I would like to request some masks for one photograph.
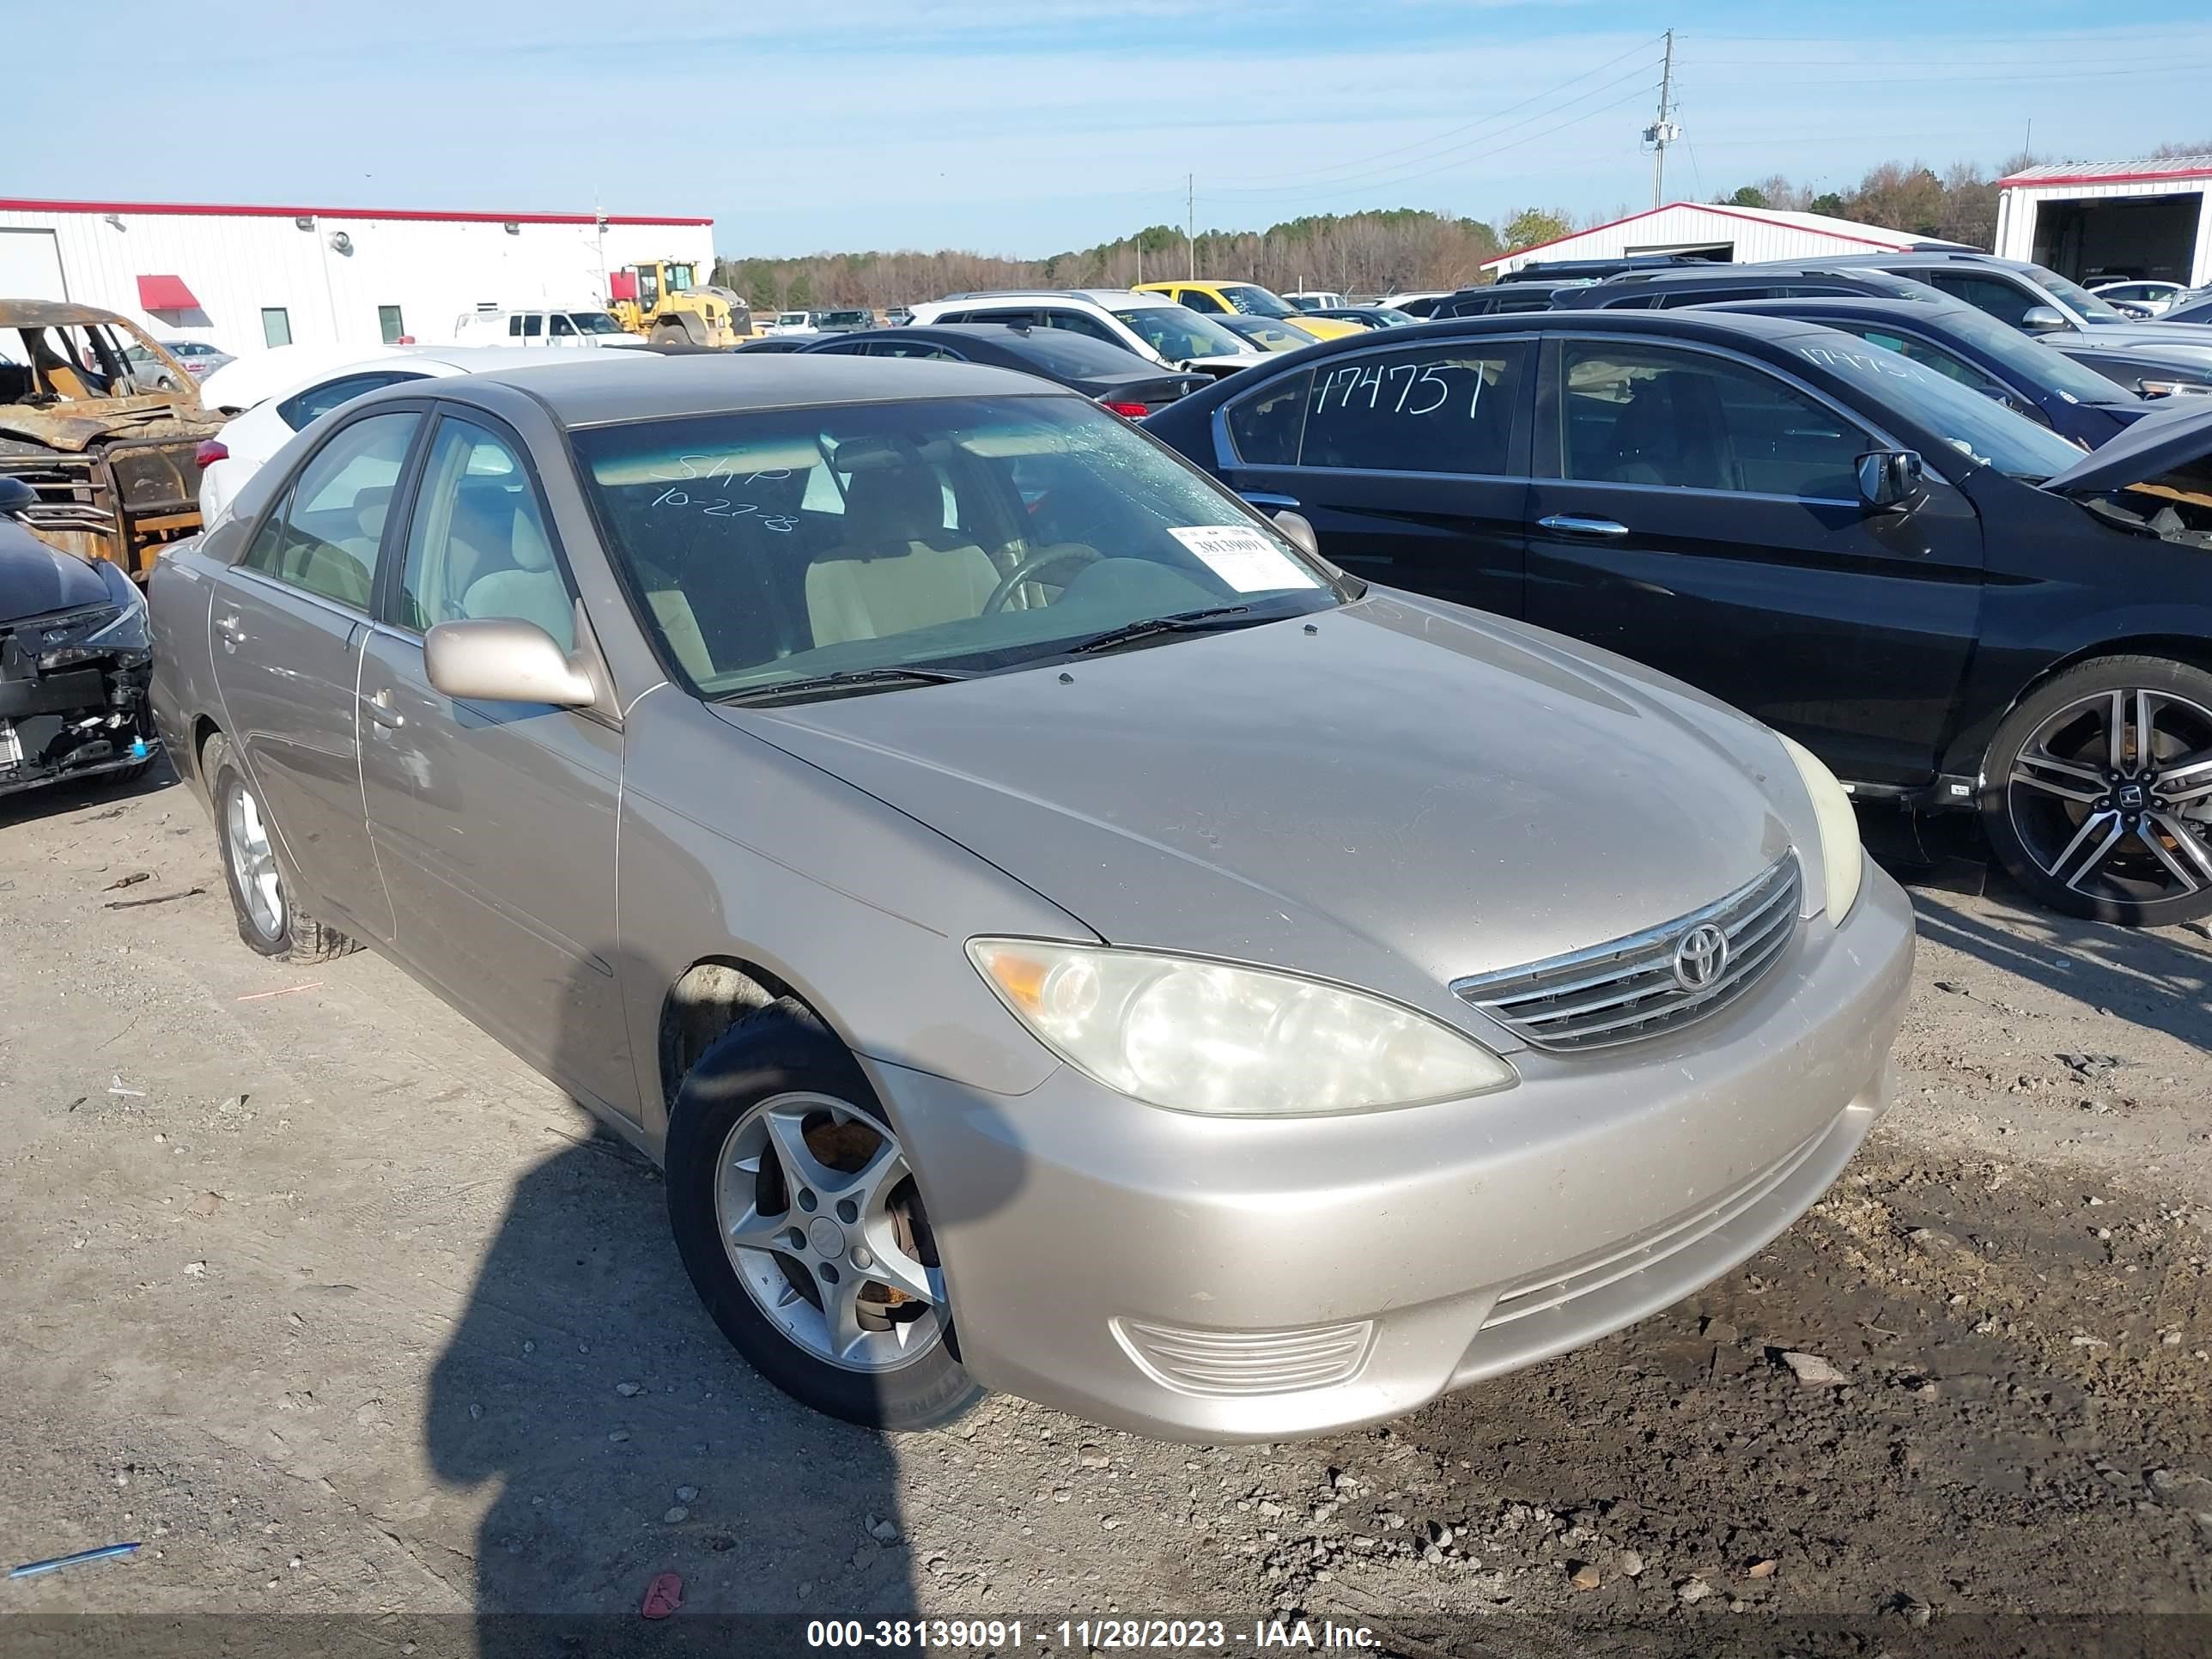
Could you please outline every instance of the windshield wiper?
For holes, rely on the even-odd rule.
[[[1243,615],[1252,609],[1249,605],[1238,604],[1142,619],[1093,635],[1063,648],[1072,653],[1093,653],[1104,651],[1162,634],[1206,631],[1230,617]]]
[[[777,682],[741,690],[716,699],[723,702],[741,703],[841,690],[849,688],[893,688],[902,685],[940,684],[975,678],[974,672],[925,667],[881,666],[845,671]]]

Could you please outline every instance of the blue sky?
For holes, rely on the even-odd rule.
[[[2212,138],[2212,18],[2199,1],[2132,0],[2111,10],[2037,1],[1780,5],[1685,0],[1668,7],[1507,0],[1283,0],[1243,7],[1207,0],[842,0],[815,6],[604,4],[604,0],[386,0],[369,7],[219,0],[191,10],[109,0],[102,37],[169,42],[149,58],[191,76],[189,102],[174,119],[88,123],[81,76],[20,76],[11,88],[11,128],[69,137],[15,149],[7,194],[397,207],[711,214],[724,253],[793,254],[825,248],[957,246],[1030,256],[1092,243],[1146,222],[1181,222],[1189,173],[1200,227],[1255,228],[1298,214],[1408,205],[1492,218],[1531,203],[1588,214],[1649,204],[1650,164],[1638,139],[1655,103],[1661,30],[1674,27],[1682,143],[1668,155],[1668,196],[1710,195],[1775,171],[1844,186],[1882,159],[1996,161],[2020,149],[2032,119],[2038,152],[2081,160],[2134,156],[2162,142]]]

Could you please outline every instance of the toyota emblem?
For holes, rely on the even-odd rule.
[[[1674,951],[1673,971],[1677,983],[1686,991],[1695,992],[1707,989],[1716,983],[1725,969],[1729,951],[1729,937],[1722,928],[1708,922],[1690,929],[1680,939]]]

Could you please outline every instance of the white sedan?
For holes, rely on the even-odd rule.
[[[2094,284],[2088,290],[2112,303],[2145,316],[2155,317],[2167,310],[2180,295],[2189,291],[2185,284],[2160,280],[2117,280]]]
[[[229,366],[203,385],[203,398],[212,409],[235,405],[210,395],[211,391],[233,399],[256,392],[252,403],[198,448],[200,472],[198,499],[204,525],[213,526],[253,474],[299,431],[328,411],[368,392],[408,380],[446,377],[491,369],[520,369],[526,365],[570,367],[602,359],[602,353],[526,354],[521,348],[498,346],[367,349],[356,346],[349,360],[321,362],[306,378],[270,385],[263,360],[277,355],[272,352]],[[222,385],[218,378],[250,367],[258,369],[258,385],[241,379]],[[629,354],[604,353],[609,362]]]

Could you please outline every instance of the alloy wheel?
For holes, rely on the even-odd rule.
[[[225,814],[225,836],[231,865],[250,922],[262,937],[273,942],[283,934],[285,921],[285,902],[265,824],[252,791],[241,786],[232,791]]]
[[[2046,875],[2087,898],[2135,906],[2195,897],[2212,890],[2212,710],[2188,698],[2140,687],[2098,691],[2066,705],[2045,720],[2019,751],[2008,777],[2006,805],[2011,824],[2027,853]]]
[[[744,1113],[726,1137],[716,1164],[716,1219],[725,1249],[739,1281],[776,1329],[804,1352],[847,1370],[881,1373],[914,1364],[942,1340],[945,1293],[910,1168],[896,1135],[875,1119],[842,1100],[817,1093],[788,1093],[765,1098]]]

